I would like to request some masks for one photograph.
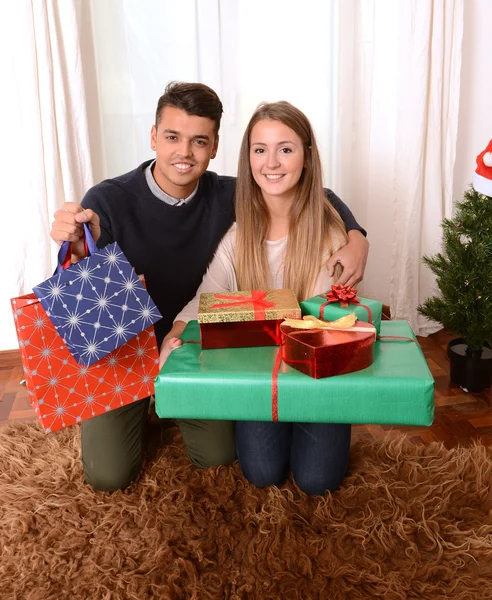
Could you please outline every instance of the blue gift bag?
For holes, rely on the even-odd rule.
[[[101,250],[97,249],[88,226],[84,224],[85,237],[88,256],[75,265],[64,268],[67,257],[71,257],[71,244],[64,241],[59,252],[57,269],[52,277],[32,289],[77,362],[85,366],[90,366],[137,335],[160,319],[161,315],[144,286],[116,242],[111,244]]]

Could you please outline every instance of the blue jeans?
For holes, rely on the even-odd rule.
[[[240,466],[245,477],[253,484],[258,487],[277,485],[284,481],[290,471],[292,471],[294,479],[301,490],[310,495],[323,495],[327,490],[333,491],[339,486],[347,471],[349,459],[351,425],[345,424],[255,422],[237,421],[236,426],[236,446]]]

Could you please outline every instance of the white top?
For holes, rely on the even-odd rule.
[[[195,297],[189,302],[177,316],[174,320],[186,322],[197,319],[200,294],[210,292],[231,292],[238,291],[235,269],[236,223],[234,223],[222,239],[204,277]],[[283,260],[287,247],[288,235],[276,241],[266,240],[267,258],[272,278],[268,289],[281,289],[283,285]],[[316,281],[312,295],[320,294],[330,289],[334,282],[333,278],[328,276],[328,271],[325,264],[321,269]],[[333,243],[334,251],[343,245],[342,238],[337,243]],[[327,253],[326,260],[330,257]]]

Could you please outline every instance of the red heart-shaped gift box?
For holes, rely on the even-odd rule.
[[[290,366],[314,378],[321,378],[344,374],[367,368],[374,362],[374,342],[376,338],[374,327],[370,324],[357,321],[357,328],[364,328],[368,331],[359,331],[324,329],[312,329],[306,330],[293,328],[286,325],[280,326],[285,337],[282,349],[282,359]]]

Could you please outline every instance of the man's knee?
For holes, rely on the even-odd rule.
[[[236,458],[234,443],[226,446],[222,444],[216,447],[212,446],[208,446],[200,449],[187,448],[187,453],[191,462],[196,466],[204,469],[217,466],[228,466],[232,465]]]
[[[138,475],[143,461],[143,436],[148,410],[149,398],[141,401],[128,405],[89,420],[82,423],[81,434],[82,458],[83,468],[86,482],[98,491],[113,491],[126,488]]]
[[[183,438],[187,454],[192,464],[200,468],[206,468],[223,465],[228,466],[232,464],[236,458],[235,439],[235,425],[233,421],[191,420],[179,420],[178,422]]]
[[[84,463],[83,468],[86,482],[96,491],[100,491],[113,492],[128,487],[136,478],[140,470],[135,468],[122,467],[109,470],[105,469],[97,468],[97,464],[91,467]]]

